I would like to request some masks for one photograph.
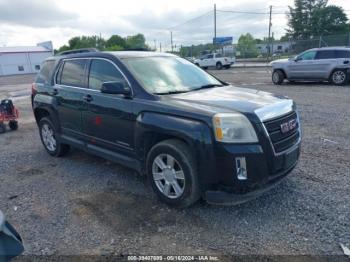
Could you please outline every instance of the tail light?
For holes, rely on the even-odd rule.
[[[33,96],[36,92],[36,87],[35,83],[32,83],[31,88],[31,92]]]

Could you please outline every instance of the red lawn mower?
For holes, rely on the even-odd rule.
[[[6,132],[6,126],[5,124],[7,121],[11,130],[17,130],[18,128],[18,122],[17,120],[19,116],[19,111],[14,106],[12,100],[8,99],[7,99],[0,101],[0,133],[2,133]]]

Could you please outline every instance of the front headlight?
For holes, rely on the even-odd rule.
[[[259,142],[255,131],[252,125],[248,119],[243,115],[239,113],[220,113],[213,116],[213,123],[215,136],[217,141],[227,143],[252,143]]]

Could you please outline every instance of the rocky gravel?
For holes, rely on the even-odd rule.
[[[236,254],[253,255],[343,255],[340,243],[350,248],[350,86],[338,87],[323,83],[284,84],[278,87],[271,84],[269,70],[261,68],[234,69],[211,72],[215,75],[238,86],[272,92],[289,96],[297,102],[302,122],[303,137],[301,158],[297,168],[280,185],[259,198],[238,206],[226,207],[214,206],[201,202],[190,208],[183,210],[171,209],[158,201],[145,180],[133,172],[121,166],[77,150],[71,150],[67,156],[60,158],[52,158],[43,149],[31,112],[29,97],[17,98],[16,103],[22,112],[19,130],[0,135],[0,208],[23,237],[27,255],[96,255],[107,254],[124,255],[128,254],[169,255],[198,254],[223,256]],[[0,79],[0,96],[8,93],[9,86],[13,86],[18,91],[30,90],[31,77],[20,78],[17,84],[15,79]]]

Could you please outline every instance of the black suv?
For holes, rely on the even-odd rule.
[[[42,142],[48,153],[53,156],[62,156],[72,146],[127,166],[149,177],[152,187],[161,200],[172,206],[183,207],[190,205],[202,197],[210,203],[225,204],[234,204],[243,202],[255,197],[274,186],[294,168],[299,157],[301,136],[298,114],[294,102],[288,98],[250,89],[235,87],[218,79],[184,59],[169,54],[149,52],[123,51],[125,52],[93,52],[55,56],[46,60],[32,87],[32,103]]]

